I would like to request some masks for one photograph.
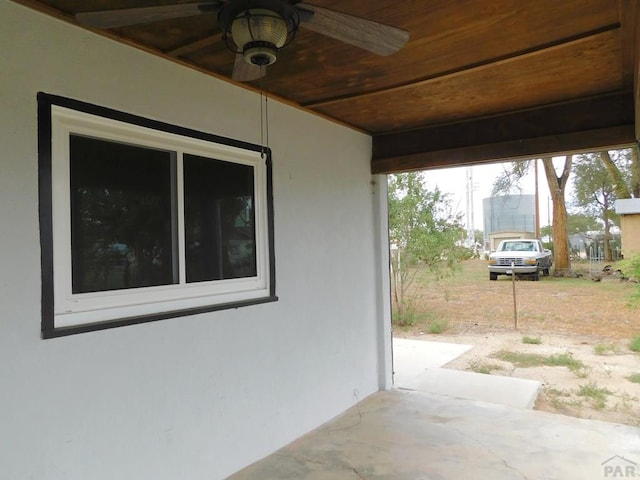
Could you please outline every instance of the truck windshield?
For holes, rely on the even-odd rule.
[[[535,247],[533,242],[515,241],[509,241],[503,243],[499,250],[500,251],[535,251]]]

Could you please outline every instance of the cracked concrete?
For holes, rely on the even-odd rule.
[[[617,455],[640,464],[640,429],[624,425],[579,419],[549,413],[474,401],[434,394],[396,389],[372,395],[344,414],[264,459],[232,476],[230,480],[418,480],[463,479],[521,480],[583,478],[606,479],[602,463]]]

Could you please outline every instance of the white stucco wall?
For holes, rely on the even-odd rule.
[[[40,274],[37,181],[37,91],[44,91],[236,139],[259,143],[259,99],[255,94],[133,49],[4,0],[0,4],[0,72],[0,358],[1,380],[0,477],[10,479],[82,480],[145,479],[221,479],[343,411],[360,399],[388,384],[388,327],[381,325],[380,277],[386,259],[377,249],[382,228],[375,215],[383,208],[369,172],[371,138],[271,100],[269,136],[273,151],[277,288],[279,302],[47,340],[40,339]]]

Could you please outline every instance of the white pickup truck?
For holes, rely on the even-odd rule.
[[[541,273],[546,276],[549,275],[552,264],[552,252],[544,248],[541,241],[536,239],[514,239],[501,241],[496,251],[489,255],[489,263],[488,267],[490,280],[497,280],[498,275],[525,275],[537,281]]]

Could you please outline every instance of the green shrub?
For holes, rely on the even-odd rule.
[[[592,383],[585,384],[580,386],[577,392],[577,396],[587,397],[590,401],[593,407],[597,409],[601,409],[606,406],[606,402],[607,396],[613,393],[607,389],[603,387],[598,387],[596,383],[592,382]]]
[[[628,380],[633,383],[640,383],[640,373],[636,372],[627,377]]]
[[[622,260],[616,263],[616,267],[621,270],[625,277],[634,278],[640,280],[640,254],[635,254],[627,259]]]
[[[394,312],[393,317],[393,324],[402,327],[407,327],[414,326],[419,320],[419,314],[414,310],[404,310],[402,313]]]
[[[401,309],[395,304],[392,314],[392,324],[402,327],[410,327],[423,320],[426,315],[427,315],[416,299],[412,298],[407,298],[402,302]]]
[[[636,281],[640,281],[640,255],[636,254],[630,258],[621,261],[616,264],[616,267],[620,269],[625,277],[635,279]],[[640,282],[628,301],[629,307],[640,308]]]
[[[528,368],[540,366],[564,366],[575,373],[581,373],[587,366],[579,360],[574,359],[571,353],[554,354],[547,356],[536,354],[515,352],[502,350],[492,355],[495,358],[509,362],[520,368]]]
[[[525,344],[533,344],[538,345],[542,343],[541,339],[538,337],[534,337],[524,336],[522,339],[522,343]]]
[[[640,335],[636,335],[631,341],[629,345],[629,349],[635,352],[640,352]]]
[[[594,346],[594,353],[597,355],[604,355],[616,353],[618,349],[616,345],[612,344],[605,344],[601,343]]]
[[[394,308],[392,315],[392,321],[395,326],[408,328],[417,326],[431,334],[439,334],[445,331],[449,322],[445,319],[435,318],[436,316],[428,310],[420,300],[413,298],[405,299],[402,309]]]
[[[427,328],[427,332],[431,334],[438,334],[443,333],[446,329],[449,323],[445,320],[433,320],[431,321],[430,321]]]

